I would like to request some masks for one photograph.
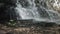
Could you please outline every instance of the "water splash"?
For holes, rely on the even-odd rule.
[[[25,20],[32,19],[36,21],[45,21],[50,22],[48,21],[52,22],[56,22],[60,20],[60,15],[57,11],[51,10],[46,8],[41,5],[38,6],[40,7],[36,7],[36,3],[34,2],[37,0],[23,0],[25,1],[21,0],[20,1],[19,3],[19,0],[18,0],[16,4],[18,6],[14,9],[16,9],[16,12],[18,16],[17,15],[17,20]],[[39,10],[38,11],[38,9],[39,9]],[[42,15],[42,16],[41,17],[41,15]],[[44,18],[44,16],[45,16],[45,17]]]

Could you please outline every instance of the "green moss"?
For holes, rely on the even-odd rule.
[[[16,26],[16,21],[14,20],[10,20],[7,25],[10,26]]]

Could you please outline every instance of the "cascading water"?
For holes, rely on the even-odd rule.
[[[37,11],[37,7],[35,7],[35,5],[34,0],[30,1],[32,0],[26,0],[29,2],[29,6],[26,8],[22,7],[22,5],[18,2],[16,3],[18,3],[16,8],[18,13],[21,18],[20,19],[28,19],[40,18],[40,16],[38,12]],[[18,20],[19,18],[17,16]]]
[[[32,19],[36,21],[43,21],[52,22],[56,22],[60,20],[60,14],[56,11],[48,9],[43,6],[44,4],[43,5],[44,1],[41,6],[41,4],[39,5],[38,3],[39,7],[37,7],[35,1],[37,0],[17,0],[17,4],[16,2],[17,7],[15,8],[16,10],[17,20],[25,20]],[[42,1],[38,1],[41,2],[45,0],[40,0]]]

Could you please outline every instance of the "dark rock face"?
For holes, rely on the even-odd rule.
[[[4,3],[12,5],[16,4],[17,0],[0,0],[0,3]]]
[[[14,19],[15,19],[16,15],[15,13],[15,9],[13,9],[17,6],[16,5],[17,0],[0,0],[0,22],[10,21],[9,20],[11,19],[9,18]],[[3,2],[3,6],[2,4]]]

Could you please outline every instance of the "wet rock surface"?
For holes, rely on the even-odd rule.
[[[49,27],[45,27],[37,26],[39,27],[34,26],[28,27],[10,27],[4,26],[0,26],[0,34],[60,34],[60,27],[57,25]]]

